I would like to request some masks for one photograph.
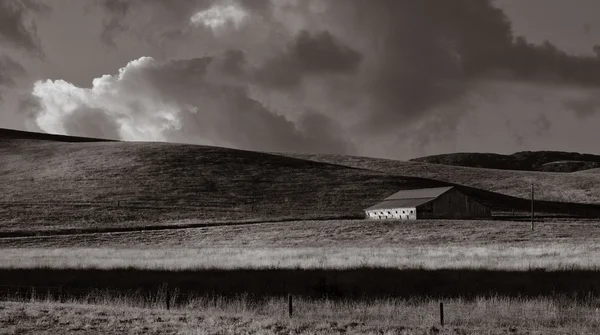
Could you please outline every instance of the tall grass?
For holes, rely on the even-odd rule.
[[[485,330],[501,328],[538,329],[571,329],[575,331],[589,331],[590,334],[600,330],[600,313],[598,309],[599,302],[595,300],[575,301],[563,297],[530,299],[522,298],[488,297],[468,301],[460,299],[443,300],[444,304],[446,326],[452,328],[478,329]],[[377,325],[383,329],[400,325],[411,328],[439,326],[439,299],[383,299],[368,301],[295,298],[292,320],[296,322],[305,322],[313,325],[326,323],[333,328],[343,324],[353,323],[355,327],[359,325]],[[287,298],[273,298],[257,300],[244,296],[231,297],[205,296],[172,298],[174,303],[179,298],[178,304],[171,304],[171,312],[166,312],[164,301],[164,292],[158,292],[156,296],[145,298],[128,295],[112,295],[100,292],[92,296],[68,299],[66,305],[110,306],[112,308],[124,308],[135,307],[162,311],[167,315],[171,313],[192,313],[196,315],[219,317],[232,317],[285,322],[290,322],[287,307]],[[54,305],[57,301],[47,298],[14,300],[16,302],[34,302]]]
[[[220,269],[228,270],[243,269],[332,269],[374,268],[435,270],[440,269],[474,269],[523,271],[532,269],[557,270],[600,270],[600,246],[571,243],[561,243],[532,246],[507,246],[502,244],[482,246],[417,246],[393,247],[276,247],[272,248],[260,247],[213,247],[197,249],[185,248],[132,249],[118,248],[57,248],[53,249],[39,248],[13,248],[1,249],[0,258],[0,269],[127,269],[166,270],[170,271]]]

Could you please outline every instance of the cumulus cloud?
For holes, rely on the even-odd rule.
[[[311,112],[305,113],[300,120],[294,122],[270,110],[251,96],[249,86],[242,81],[238,82],[227,78],[243,75],[228,63],[229,53],[220,57],[210,57],[162,62],[146,57],[131,62],[121,69],[117,75],[108,75],[95,79],[91,88],[80,88],[63,81],[39,81],[35,83],[33,93],[40,103],[36,120],[39,127],[46,132],[79,135],[119,138],[127,140],[165,140],[220,145],[252,150],[297,151],[316,151],[351,152],[352,148],[337,137],[338,131],[326,116]]]
[[[524,83],[546,87],[574,87],[592,89],[600,86],[600,58],[567,55],[549,43],[534,45],[513,34],[509,20],[490,0],[419,1],[399,0],[329,0],[255,0],[251,1],[195,0],[104,0],[99,2],[107,15],[103,34],[105,42],[110,43],[121,33],[132,30],[159,45],[181,39],[183,44],[216,45],[215,50],[205,50],[194,58],[163,61],[142,58],[127,65],[118,74],[97,78],[90,89],[76,87],[65,82],[49,81],[37,83],[33,93],[43,101],[37,118],[39,126],[49,131],[66,133],[75,128],[63,124],[70,115],[78,115],[77,123],[85,122],[85,112],[114,119],[105,129],[116,128],[120,137],[126,139],[153,139],[215,144],[261,150],[278,150],[348,152],[356,151],[373,155],[403,157],[398,146],[406,143],[417,152],[460,136],[467,116],[482,105],[476,101],[502,96],[501,85],[490,85],[495,82]],[[553,119],[532,114],[518,122],[500,122],[506,131],[519,137],[522,132],[511,130],[517,124],[541,137],[553,128]],[[524,104],[530,103],[515,93],[509,98]],[[583,111],[586,105],[570,104],[571,109]],[[203,39],[191,39],[194,33],[202,34]],[[238,25],[244,29],[221,29]]]

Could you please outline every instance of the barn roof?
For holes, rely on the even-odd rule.
[[[449,187],[427,188],[422,189],[402,190],[393,194],[377,204],[364,210],[390,209],[395,208],[408,208],[420,206],[434,200],[454,187],[450,186]]]
[[[384,199],[385,200],[413,199],[432,198],[437,198],[454,187],[450,186],[448,187],[428,188],[407,190],[403,190],[399,191]]]
[[[427,203],[436,199],[437,198],[423,198],[419,199],[405,199],[389,200],[385,200],[377,204],[364,210],[392,209],[395,208],[415,208],[422,205]]]

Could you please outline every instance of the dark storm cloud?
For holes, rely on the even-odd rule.
[[[43,54],[37,34],[37,27],[34,22],[27,24],[26,21],[30,12],[41,12],[50,9],[47,5],[34,0],[4,0],[0,2],[0,41],[4,44],[6,44],[16,48],[25,50],[37,56],[42,56]]]
[[[139,34],[144,36],[149,43],[159,45],[163,42],[171,40],[179,40],[189,36],[190,29],[189,22],[192,15],[208,8],[219,0],[99,0],[101,1],[91,0],[93,5],[99,5],[107,15],[100,36],[101,41],[110,46],[114,46],[116,38],[121,34],[128,31],[137,24],[141,13],[148,13],[150,19],[142,28]],[[271,5],[269,0],[245,0],[237,2],[239,6],[252,13],[264,13],[268,11]]]
[[[230,51],[218,56],[186,60],[174,60],[146,69],[138,74],[152,84],[164,99],[190,108],[183,108],[179,115],[182,119],[181,128],[169,134],[176,140],[183,140],[199,136],[217,143],[227,143],[233,146],[249,150],[318,152],[353,152],[351,145],[346,144],[339,136],[339,130],[329,118],[314,112],[308,112],[297,122],[293,122],[270,110],[259,101],[251,96],[246,80],[253,75],[245,73],[247,67],[242,53],[238,51]]]
[[[37,35],[37,29],[35,23],[26,24],[26,20],[30,12],[35,12],[47,10],[46,6],[32,0],[6,0],[0,2],[0,44],[11,47],[18,50],[23,50],[34,56],[42,57],[43,53]],[[21,76],[26,73],[25,68],[18,62],[6,54],[0,52],[0,86],[9,87],[15,85],[15,77]]]
[[[324,31],[313,33],[301,30],[290,44],[285,52],[264,64],[256,74],[257,81],[266,86],[277,89],[293,87],[297,85],[303,76],[310,75],[346,74],[356,72],[360,64],[362,57],[358,52],[340,42],[328,32]]]
[[[583,98],[577,99],[571,99],[565,102],[564,105],[566,108],[574,112],[577,116],[581,118],[585,118],[593,115],[600,111],[600,97],[596,96],[598,92],[595,93]]]
[[[594,45],[593,47],[593,51],[598,59],[599,57],[600,59],[600,45]]]
[[[395,0],[363,1],[356,0],[336,3],[334,15],[344,27],[349,28],[348,35],[361,37],[370,41],[370,52],[375,55],[373,70],[364,78],[368,89],[364,92],[375,102],[367,122],[372,130],[394,131],[400,124],[418,120],[427,116],[428,112],[437,107],[460,103],[472,84],[478,80],[498,78],[500,72],[515,80],[596,86],[600,84],[600,62],[597,58],[569,56],[549,43],[538,46],[527,43],[524,39],[513,36],[510,23],[504,13],[489,1],[458,0],[446,1],[425,0],[421,1],[399,1]],[[453,117],[448,115],[448,126],[452,126]]]
[[[6,55],[0,54],[0,86],[12,86],[15,84],[14,77],[25,74],[25,70],[23,66]]]
[[[113,47],[116,45],[114,41],[117,36],[128,30],[128,27],[126,26],[125,19],[129,12],[131,4],[129,1],[119,0],[104,0],[102,4],[106,11],[110,13],[110,15],[108,19],[103,22],[103,29],[100,36],[101,41],[106,44]]]

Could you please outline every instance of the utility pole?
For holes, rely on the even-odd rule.
[[[531,186],[531,231],[534,231],[534,186],[532,181]]]

